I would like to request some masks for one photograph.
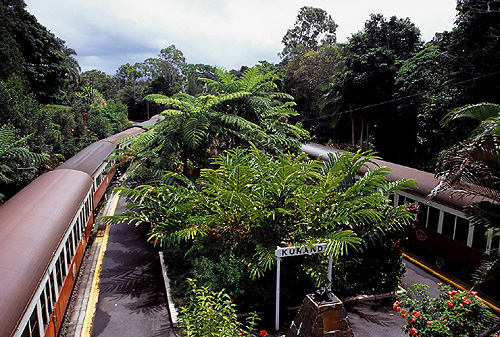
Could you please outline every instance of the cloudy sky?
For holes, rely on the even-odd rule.
[[[371,13],[382,13],[386,18],[395,15],[400,18],[408,18],[420,28],[423,40],[428,41],[438,32],[451,29],[456,15],[456,0],[323,0],[309,1],[287,0],[80,0],[25,0],[28,11],[37,17],[38,21],[60,38],[66,41],[66,45],[76,50],[78,54],[77,59],[83,71],[97,69],[113,75],[121,64],[141,62],[150,57],[156,57],[161,49],[173,44],[184,53],[187,62],[208,64],[231,69],[239,68],[243,65],[252,66],[263,60],[275,63],[280,61],[277,55],[282,49],[281,40],[287,30],[293,27],[299,9],[303,6],[319,7],[327,11],[338,25],[337,40],[342,43],[353,33],[360,31]]]

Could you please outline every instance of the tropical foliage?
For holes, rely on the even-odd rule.
[[[268,154],[253,148],[248,150],[235,148],[220,155],[212,162],[213,168],[202,169],[200,177],[194,182],[177,173],[169,173],[162,179],[166,184],[142,185],[133,189],[119,188],[119,193],[129,196],[131,211],[109,218],[112,223],[128,220],[152,225],[151,239],[166,247],[184,246],[186,262],[191,263],[205,259],[214,264],[222,263],[239,272],[239,280],[244,284],[265,276],[276,261],[274,251],[278,245],[303,245],[327,241],[327,252],[338,258],[347,253],[349,247],[367,247],[380,245],[381,237],[400,229],[411,221],[413,214],[400,207],[390,207],[388,196],[396,190],[411,185],[408,181],[389,183],[386,178],[387,168],[373,167],[362,179],[356,179],[356,174],[361,166],[371,165],[372,155],[346,153],[339,156],[332,156],[324,167],[319,161],[308,162],[303,156],[291,155],[281,155],[274,159]],[[235,283],[228,279],[236,274],[220,273],[220,281],[216,289],[226,288],[234,297],[239,292],[231,293]],[[318,284],[325,286],[326,272],[324,266],[310,271]]]
[[[25,172],[24,177],[27,180],[36,176],[37,171],[40,165],[48,160],[48,156],[31,152],[28,148],[24,147],[25,142],[28,137],[17,139],[16,138],[13,131],[6,125],[2,125],[0,128],[0,186],[13,183],[17,179],[24,176],[20,174],[15,174],[16,170],[21,170]],[[0,190],[0,202],[4,198],[4,194]]]
[[[471,118],[479,121],[479,125],[473,131],[467,140],[456,144],[445,152],[438,163],[437,174],[441,181],[435,190],[446,189],[452,189],[462,195],[483,196],[483,201],[474,201],[464,209],[468,217],[478,230],[487,229],[486,233],[491,237],[500,236],[500,182],[500,137],[498,125],[500,118],[500,106],[496,104],[482,103],[481,104],[469,105],[451,111],[443,120],[443,124],[446,125],[456,119]],[[493,260],[485,260],[474,276],[475,282],[483,282],[487,280],[489,275],[496,271],[500,270],[500,259],[497,252],[492,252]]]
[[[312,50],[316,51],[321,46],[329,44],[334,44],[336,41],[336,30],[338,26],[324,9],[307,6],[303,6],[299,11],[293,28],[288,30],[282,40],[284,47],[279,56],[286,62],[294,59],[298,56],[306,53]]]
[[[195,280],[189,279],[188,283],[190,287],[189,294],[185,304],[180,307],[180,326],[180,337],[203,337],[207,336],[212,337],[255,336],[256,331],[257,317],[254,313],[247,318],[246,324],[240,323],[237,318],[235,305],[230,297],[222,291],[218,292],[211,291],[208,287],[198,286]]]
[[[146,173],[138,170],[136,164],[140,164],[145,168],[160,170],[179,166],[184,174],[195,173],[210,164],[209,160],[225,150],[240,146],[248,146],[252,143],[273,153],[283,153],[290,150],[297,151],[302,141],[308,137],[308,133],[301,126],[288,123],[288,117],[298,115],[293,109],[294,102],[283,102],[279,100],[292,100],[291,96],[279,92],[274,82],[272,72],[263,72],[263,66],[247,69],[239,79],[223,70],[217,69],[218,81],[206,78],[200,80],[207,83],[214,93],[194,96],[187,94],[176,94],[171,97],[159,94],[147,95],[145,99],[167,107],[161,114],[166,118],[153,127],[148,133],[138,136],[132,153],[125,149],[118,149],[115,159],[133,161],[132,171]],[[137,156],[142,159],[136,161]]]

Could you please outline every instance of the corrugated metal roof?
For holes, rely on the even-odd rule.
[[[0,207],[0,336],[9,336],[29,302],[37,286],[45,272],[63,236],[75,214],[78,207],[84,199],[92,184],[91,178],[83,172],[68,170],[58,170],[44,174],[35,180]]]

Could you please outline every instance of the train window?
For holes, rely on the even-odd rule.
[[[443,221],[442,234],[451,238],[453,238],[455,226],[456,216],[453,215],[445,212],[444,215]]]
[[[72,251],[72,245],[70,241],[70,239],[71,235],[67,238],[66,242],[64,251],[65,251],[66,263],[68,266],[72,263],[71,262],[73,256]]]
[[[49,275],[49,277],[45,285],[45,294],[47,301],[47,311],[49,315],[49,318],[52,312],[54,300],[53,299],[55,298],[53,294],[54,291],[52,285],[51,277]]]
[[[434,207],[430,206],[429,207],[428,212],[428,216],[427,227],[436,231],[437,231],[439,222],[439,216],[440,210]]]
[[[73,236],[73,232],[71,232],[68,239],[69,245],[69,250],[71,258],[72,259],[74,257],[75,253],[75,248]]]
[[[52,271],[51,274],[49,278],[51,293],[52,296],[51,309],[53,309],[53,304],[56,302],[58,293],[57,292],[57,285],[56,283],[55,268],[52,274]]]
[[[85,202],[83,209],[82,207],[83,218],[83,222],[84,226],[82,227],[85,227],[86,222],[88,218],[86,203]]]
[[[84,213],[82,209],[80,212],[79,221],[79,223],[78,230],[79,237],[80,239],[83,231],[82,229],[84,226]]]
[[[55,271],[57,284],[57,288],[60,289],[60,287],[62,287],[64,277],[63,276],[63,272],[61,266],[61,257],[60,255],[58,259],[56,262],[55,267]]]
[[[472,244],[472,248],[474,248],[478,250],[483,252],[486,251],[486,247],[487,241],[486,232],[483,226],[474,226],[473,239]]]
[[[76,222],[74,227],[73,228],[73,235],[75,240],[75,244],[78,245],[80,237],[79,238],[79,233],[78,229],[79,225],[79,220],[76,221],[78,222]]]
[[[38,320],[37,312],[36,307],[31,315],[29,320],[21,336],[22,337],[40,337],[39,323]]]
[[[405,197],[401,195],[397,195],[397,204],[398,206],[403,205],[404,205],[405,201]]]
[[[418,203],[419,207],[419,209],[417,215],[417,219],[420,225],[424,226],[428,225],[427,224],[428,206],[422,203]]]
[[[394,194],[390,194],[388,197],[389,201],[390,199],[390,204],[393,205],[394,205],[395,196]]]
[[[456,223],[454,239],[464,244],[467,244],[467,240],[469,232],[469,221],[461,217],[456,217]]]
[[[491,245],[491,251],[495,252],[499,252],[500,242],[500,237],[498,236],[496,236],[491,239],[492,240]]]
[[[68,264],[67,253],[64,248],[61,252],[60,254],[61,268],[63,281],[64,279],[68,273],[69,269]]]
[[[41,309],[42,315],[42,319],[43,325],[46,325],[48,321],[47,304],[46,302],[45,289],[44,289],[41,294],[40,299],[39,298]]]

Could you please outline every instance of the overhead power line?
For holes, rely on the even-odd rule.
[[[419,96],[443,89],[443,88],[453,86],[457,86],[480,79],[495,75],[500,74],[500,70],[495,72],[491,73],[454,83],[445,84],[436,88],[397,98],[361,107],[342,111],[326,115],[320,117],[310,118],[302,121],[310,121],[324,119],[328,117],[336,116],[344,114],[351,113],[371,108],[391,103]]]

